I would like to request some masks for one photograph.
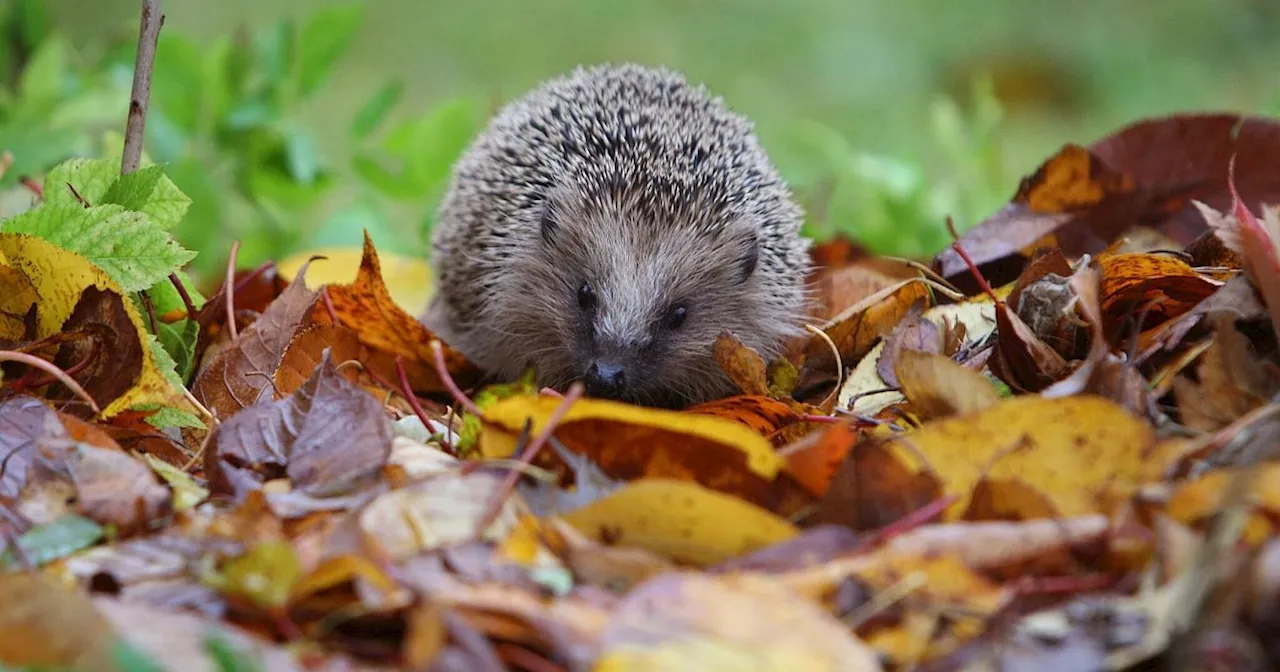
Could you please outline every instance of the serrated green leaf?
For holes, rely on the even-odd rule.
[[[380,125],[390,111],[400,99],[404,91],[404,82],[400,79],[396,79],[380,87],[364,104],[357,112],[352,121],[349,131],[351,138],[357,140],[364,139]]]
[[[84,208],[77,204],[46,204],[0,223],[0,231],[31,234],[85,257],[106,272],[127,291],[142,291],[161,281],[167,282],[168,275],[195,257],[195,253],[182,248],[163,230],[152,222],[146,214],[127,210],[114,204]]]
[[[154,192],[163,172],[163,168],[158,165],[152,165],[119,177],[110,185],[102,197],[100,204],[115,204],[120,205],[129,210],[141,211]]]
[[[174,389],[175,394],[186,387],[176,371],[176,363],[154,334],[147,333],[148,344],[156,360],[157,367],[165,379]]]
[[[194,367],[194,351],[199,332],[199,325],[193,320],[182,320],[174,325],[162,322],[157,323],[158,337],[164,349],[175,363],[175,371],[180,380],[188,380]]]
[[[91,205],[100,204],[104,195],[119,176],[120,160],[76,158],[61,163],[49,170],[44,181],[44,206],[67,205],[83,206],[67,186],[69,183],[81,197]]]
[[[159,429],[174,427],[185,427],[205,430],[206,426],[199,417],[185,410],[172,407],[159,407],[146,419],[147,423]],[[143,411],[152,410],[151,408],[139,407],[135,410]]]
[[[102,204],[118,204],[129,210],[144,212],[163,229],[171,231],[181,222],[192,202],[164,172],[163,167],[158,165],[151,165],[120,177],[111,185],[101,199]]]
[[[318,12],[302,27],[298,41],[297,83],[299,92],[304,96],[311,95],[328,76],[333,65],[350,44],[362,21],[364,9],[360,3],[350,2],[343,5],[325,9]]]
[[[64,514],[51,522],[33,527],[18,538],[17,544],[25,559],[37,567],[66,556],[93,545],[103,538],[104,529],[93,520],[73,514]],[[7,567],[13,567],[15,563],[11,550],[6,549],[0,557],[0,563]]]

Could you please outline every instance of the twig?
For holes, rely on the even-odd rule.
[[[182,300],[187,313],[187,318],[194,320],[196,317],[197,310],[187,290],[182,282],[175,272],[170,274],[169,278]]]
[[[234,311],[234,280],[236,263],[240,242],[237,240],[232,243],[226,270],[226,279],[224,284],[225,292],[225,301],[229,332],[231,341],[235,341],[238,335]]]
[[[430,429],[431,424],[424,410],[418,400],[409,380],[403,361],[403,356],[397,355],[395,365],[401,387],[401,392],[405,397],[415,414],[422,423],[425,429]],[[443,440],[441,444],[447,454],[457,457],[457,451],[447,440]]]
[[[163,17],[161,13],[161,0],[143,0],[138,43],[121,166],[121,175],[127,174],[137,169],[141,160],[144,138],[145,121],[149,100],[155,56],[160,29],[163,23]]]
[[[430,346],[434,355],[434,361],[437,372],[443,383],[456,401],[474,415],[481,416],[481,411],[470,399],[466,397],[448,372],[444,359],[442,346],[440,340],[432,340]]]
[[[0,350],[0,361],[12,361],[38,368],[53,376],[74,392],[78,396],[87,402],[94,412],[100,414],[101,410],[93,399],[80,384],[55,365],[43,359],[24,353],[4,350]]]
[[[1001,306],[1001,302],[985,278],[979,271],[978,266],[963,248],[959,241],[959,236],[954,226],[953,219],[949,215],[946,219],[946,226],[954,241],[951,246],[966,264],[982,291],[990,297],[997,307]]]
[[[518,458],[518,462],[525,465],[531,464],[534,459],[548,440],[572,405],[583,395],[584,389],[580,382],[575,382],[570,387],[559,405],[548,419],[544,428],[529,444]],[[513,490],[522,473],[519,469],[512,469],[507,474],[487,506],[485,513],[477,526],[475,534],[479,537],[497,517],[511,490]]]

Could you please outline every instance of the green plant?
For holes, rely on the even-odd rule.
[[[1007,198],[1007,178],[1001,159],[999,135],[1002,112],[988,79],[978,79],[973,85],[969,107],[963,109],[953,98],[941,97],[933,105],[929,132],[946,160],[945,165],[926,166],[923,162],[860,151],[836,130],[816,122],[796,123],[788,140],[801,150],[802,159],[808,166],[808,188],[811,216],[806,227],[808,234],[822,240],[841,233],[853,237],[879,254],[930,255],[951,242],[944,223],[949,215],[961,231],[997,209]]]

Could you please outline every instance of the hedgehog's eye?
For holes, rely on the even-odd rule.
[[[687,308],[682,304],[674,304],[668,308],[664,318],[665,323],[668,328],[673,330],[678,329],[685,323],[687,316]]]
[[[579,305],[583,310],[587,310],[594,306],[596,302],[596,296],[589,283],[583,282],[578,289],[577,294],[577,300]]]

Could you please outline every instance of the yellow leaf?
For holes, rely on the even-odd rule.
[[[1167,513],[1174,520],[1188,526],[1202,525],[1220,513],[1224,494],[1233,482],[1234,470],[1225,469],[1210,472],[1197,479],[1181,484],[1167,504]],[[1276,527],[1274,523],[1280,516],[1280,463],[1270,462],[1252,467],[1257,472],[1253,476],[1247,501],[1253,509],[1248,517],[1242,536],[1243,540],[1251,546],[1257,546],[1274,536]]]
[[[693,481],[712,489],[731,494],[787,517],[809,503],[809,495],[783,471],[785,460],[777,455],[769,441],[752,429],[740,423],[719,417],[649,408],[596,399],[584,399],[574,403],[554,432],[556,437],[569,449],[587,457],[612,479],[665,478]],[[498,401],[484,411],[486,421],[480,436],[480,452],[487,458],[506,458],[513,453],[519,433],[528,419],[532,421],[534,435],[541,431],[561,401],[549,396],[519,395]],[[566,471],[554,451],[543,451],[535,462],[541,467]]]
[[[289,257],[277,264],[280,276],[291,282],[301,267],[313,256],[325,256],[312,262],[307,271],[305,281],[308,287],[314,290],[325,284],[348,285],[356,281],[363,255],[361,247],[327,247],[305,250]],[[430,267],[424,260],[380,251],[378,256],[381,264],[382,279],[396,304],[411,314],[418,314],[423,311],[432,292],[432,280]]]
[[[1120,406],[1100,397],[1085,395],[1052,400],[1035,395],[1023,395],[977,413],[929,423],[916,430],[898,435],[888,444],[903,463],[919,471],[923,457],[949,492],[961,497],[947,511],[947,518],[954,519],[967,508],[972,490],[984,475],[992,479],[1021,480],[1056,504],[1059,515],[1070,516],[1109,511],[1114,504],[1127,496],[1137,484],[1158,479],[1165,460],[1151,454],[1155,441],[1152,428]]]
[[[244,554],[227,561],[221,568],[204,577],[206,583],[226,594],[241,596],[254,604],[269,608],[283,607],[287,602],[292,588],[302,574],[300,562],[293,548],[286,541],[268,541],[253,546]]]
[[[108,418],[132,407],[147,404],[170,404],[180,393],[171,387],[160,371],[149,343],[148,332],[141,317],[123,291],[107,274],[85,258],[30,235],[0,233],[0,253],[6,257],[10,268],[16,269],[28,278],[37,297],[37,339],[60,333],[63,324],[71,314],[84,290],[89,286],[124,297],[123,307],[141,342],[142,362],[141,373],[130,388],[103,408],[102,417]],[[24,306],[19,314],[27,312]]]
[[[678,562],[707,566],[789,539],[799,533],[791,523],[747,502],[688,482],[663,479],[643,479],[624,486],[610,495],[563,515],[564,519],[588,537],[598,541],[606,537],[621,545],[643,548]]]
[[[289,601],[295,603],[307,597],[359,579],[384,594],[393,593],[397,588],[396,584],[378,567],[369,560],[353,554],[343,554],[327,559],[293,584],[290,588]]]

